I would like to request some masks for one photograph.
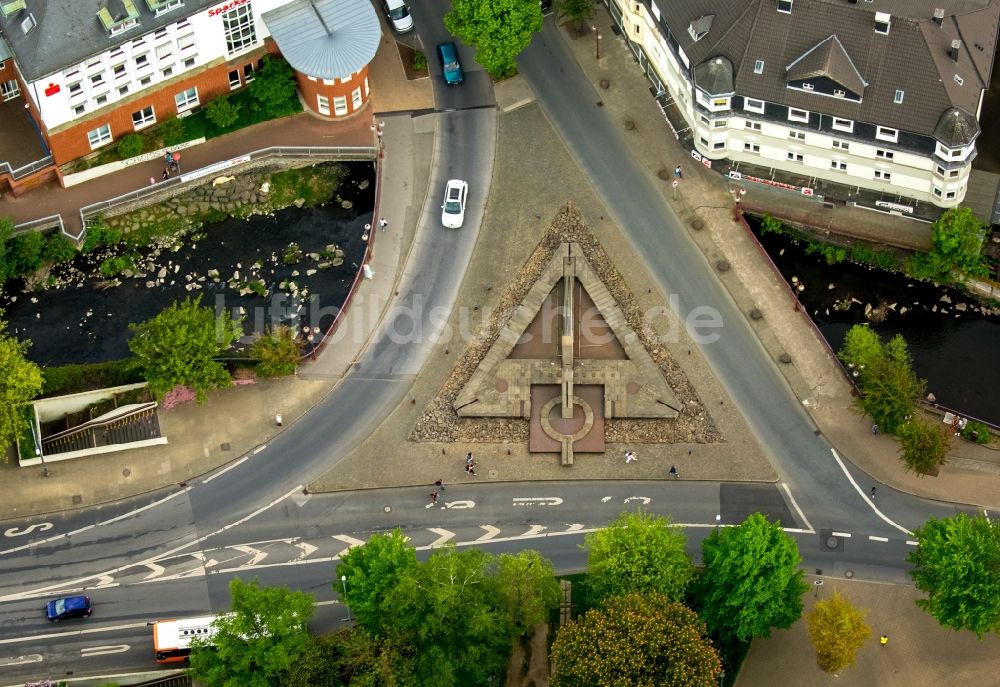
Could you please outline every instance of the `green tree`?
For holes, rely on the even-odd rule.
[[[910,573],[917,588],[928,595],[926,599],[916,600],[917,605],[935,617],[941,625],[957,630],[966,629],[973,631],[981,638],[985,633],[1000,631],[1000,523],[993,522],[981,515],[971,517],[963,512],[951,517],[940,519],[932,518],[914,532],[919,545],[907,558],[914,568]]]
[[[562,593],[551,562],[534,550],[526,550],[516,554],[502,554],[496,559],[493,574],[498,581],[505,608],[508,631],[511,636],[521,636],[527,634],[540,623],[545,621],[558,606],[562,598]]]
[[[971,209],[967,207],[957,207],[945,211],[933,224],[932,249],[931,256],[938,271],[938,278],[951,282],[950,273],[956,269],[969,276],[982,276],[987,272],[982,260],[981,253],[987,227],[974,216]]]
[[[60,232],[55,232],[47,237],[45,243],[42,253],[43,262],[46,264],[56,264],[68,261],[74,259],[78,253],[75,244],[68,238]]]
[[[941,423],[933,423],[916,416],[900,428],[898,434],[901,446],[900,450],[904,463],[910,470],[922,474],[930,473],[945,462],[946,456],[950,446],[951,435],[946,426]]]
[[[45,239],[41,233],[36,231],[28,231],[8,239],[7,258],[12,270],[12,275],[29,275],[42,267],[42,255]]]
[[[290,328],[285,326],[279,326],[273,328],[267,333],[259,338],[251,347],[250,355],[259,361],[256,370],[260,376],[269,377],[291,375],[295,373],[300,359],[301,348]]]
[[[313,643],[305,626],[314,611],[315,600],[308,594],[279,587],[259,587],[257,583],[233,579],[229,584],[232,601],[232,612],[218,617],[214,623],[216,633],[210,644],[197,641],[193,643],[189,673],[198,682],[209,687],[268,687],[279,684]]]
[[[415,668],[415,652],[412,646],[394,639],[371,635],[361,628],[351,628],[337,635],[340,656],[337,663],[343,684],[353,687],[417,687],[419,682]],[[315,682],[301,687],[311,687],[330,684],[322,682]]]
[[[7,334],[7,324],[3,319],[3,311],[0,309],[0,369],[3,373],[0,377],[0,446],[6,447],[12,444],[19,435],[23,420],[18,411],[19,407],[35,398],[41,391],[43,384],[42,374],[37,365],[26,358],[26,353],[32,342],[19,340]]]
[[[273,117],[277,117],[296,112],[298,106],[296,81],[292,70],[288,63],[281,59],[273,56],[266,56],[263,62],[263,67],[256,72],[254,80],[248,87],[248,91],[255,102],[254,107],[263,110]]]
[[[557,0],[556,7],[557,14],[561,17],[565,17],[576,24],[578,30],[584,30],[590,20],[592,20],[596,13],[596,3],[592,0]]]
[[[143,138],[139,134],[133,133],[127,135],[120,139],[117,145],[117,150],[119,158],[123,160],[138,156],[143,152],[144,144]]]
[[[458,551],[452,546],[433,552],[428,560],[402,577],[389,594],[385,603],[388,627],[385,635],[414,648],[416,659],[415,669],[423,684],[446,687],[484,684],[502,674],[509,654],[509,641],[501,592],[498,582],[486,573],[492,557],[480,549]]]
[[[587,535],[583,546],[588,550],[588,585],[599,599],[618,594],[659,592],[673,600],[681,600],[693,573],[693,566],[686,552],[686,537],[681,529],[671,524],[670,519],[641,512],[622,513],[606,528]]]
[[[449,32],[463,41],[477,48],[476,60],[496,79],[514,74],[516,70],[515,58],[530,44],[533,34],[542,28],[542,14],[538,0],[493,0],[486,2],[479,0],[452,0],[452,9],[444,18],[445,25]]]
[[[866,611],[857,609],[836,591],[831,598],[817,602],[811,612],[807,616],[808,631],[817,655],[817,661],[821,668],[828,672],[834,672],[854,664],[857,651],[871,635],[871,629],[865,622]]]
[[[0,284],[3,284],[8,279],[14,275],[13,269],[9,257],[9,247],[8,242],[12,235],[15,225],[11,218],[4,216],[0,216]]]
[[[227,96],[221,96],[210,101],[206,107],[206,118],[213,124],[222,130],[230,128],[239,118],[242,107],[239,103],[235,103]]]
[[[722,668],[719,655],[705,634],[705,626],[693,611],[659,593],[635,594],[609,598],[604,607],[590,610],[581,618],[564,625],[558,632],[550,654],[554,669],[548,684],[552,687],[624,687],[629,685],[667,687],[716,687]]]
[[[762,514],[754,513],[738,526],[717,531],[704,540],[702,545],[705,570],[698,583],[701,615],[714,636],[733,637],[745,642],[757,637],[768,637],[772,627],[788,628],[802,615],[802,597],[808,588],[799,567],[802,561],[795,542],[777,523],[771,524]]]
[[[343,557],[341,563],[337,565],[333,587],[337,593],[342,589],[341,579],[346,576],[346,601],[356,619],[357,624],[373,634],[381,634],[385,628],[392,610],[382,604],[402,577],[413,572],[417,566],[415,551],[409,545],[401,530],[397,529],[388,534],[376,534],[364,545],[352,548]]]
[[[232,381],[225,366],[212,359],[228,349],[240,334],[239,327],[224,310],[217,318],[211,307],[200,305],[201,295],[194,299],[188,298],[181,302],[175,302],[152,319],[140,324],[130,324],[133,335],[129,342],[129,347],[143,371],[152,392],[160,398],[176,386],[187,385],[195,391],[200,403],[206,400],[208,391],[228,386]]]

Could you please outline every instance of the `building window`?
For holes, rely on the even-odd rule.
[[[718,142],[713,142],[713,150],[721,150],[725,148],[726,146],[726,142],[724,141],[716,141]]]
[[[746,152],[755,153],[759,154],[760,150],[759,144],[748,142],[744,142],[744,151]]]
[[[165,79],[168,78],[172,75],[173,71],[173,67],[171,66],[172,67],[167,67],[161,70],[162,77]]]
[[[751,130],[761,132],[762,126],[760,122],[751,121],[746,119],[745,124],[745,128]]]
[[[199,104],[197,88],[193,87],[175,95],[175,101],[178,112],[194,107]]]
[[[228,77],[230,90],[232,90],[240,87],[241,85],[240,73],[239,70],[233,70],[228,72]]]
[[[846,92],[844,90],[836,89],[834,91],[834,96],[837,97],[844,97],[846,96]]]
[[[715,120],[713,123],[714,128],[726,128],[728,125],[728,121],[726,120]]]
[[[367,97],[369,93],[369,88],[367,75],[364,80],[364,93],[365,97]]]
[[[108,102],[108,94],[105,92],[95,97],[95,104],[98,106],[102,106]]]
[[[905,94],[903,90],[895,90],[894,103],[897,104],[903,104]]]
[[[152,78],[151,76],[144,76],[139,80],[139,84],[141,87],[145,87],[151,84]]]
[[[804,158],[803,154],[789,151],[787,154],[787,159],[790,161],[803,162]]]
[[[135,57],[135,63],[137,67],[141,68],[149,65],[148,53],[144,53]]]
[[[832,121],[832,127],[833,129],[850,133],[853,131],[853,121],[845,119],[834,117]]]
[[[809,83],[802,83],[801,87],[802,89],[811,91],[815,89],[814,88],[813,84]]]
[[[956,196],[956,192],[954,191],[950,191],[946,193],[946,199],[954,199]]]
[[[131,117],[135,130],[139,130],[156,122],[154,111],[152,106],[148,106],[140,110],[132,113]]]
[[[195,37],[193,33],[178,37],[177,41],[178,49],[183,51],[192,47],[195,45]]]
[[[160,29],[155,31],[154,34],[154,39],[164,38],[167,34],[167,30],[166,28],[162,28]]]
[[[699,118],[700,123],[706,126],[707,126],[711,123],[710,122],[709,118],[705,115],[700,115]]]
[[[791,14],[792,12],[793,0],[778,0],[777,7],[777,11],[781,13]]]
[[[91,131],[87,134],[91,149],[95,149],[112,141],[110,126],[106,124]]]
[[[183,63],[184,69],[189,69],[195,66],[197,59],[196,55],[184,59]]]
[[[161,61],[166,60],[173,54],[173,43],[166,43],[156,47],[155,51],[156,53],[157,59]]]
[[[323,85],[327,86],[331,86],[335,85],[336,81],[335,79],[327,79],[323,78],[322,81]]]
[[[334,114],[338,116],[345,115],[348,113],[347,102],[346,96],[335,96],[333,100],[334,108]]]
[[[249,3],[237,7],[228,11],[223,14],[223,24],[228,55],[240,52],[256,44],[257,40],[251,5]]]
[[[932,190],[934,195],[939,198],[942,197],[942,190],[939,188],[935,186]]]
[[[959,177],[960,171],[958,170],[950,170],[948,173],[948,178],[950,179],[954,179]]]
[[[76,82],[68,85],[68,91],[70,96],[78,95],[82,93],[82,86],[80,82]]]
[[[243,66],[243,75],[245,83],[250,83],[254,80],[255,76],[255,69],[253,63],[249,63]]]
[[[891,181],[891,173],[886,171],[880,170],[874,170],[874,177],[876,180]]]
[[[961,149],[951,149],[953,150],[949,150],[949,156],[952,158],[957,158],[962,156],[963,152]]]
[[[746,98],[744,101],[744,110],[753,112],[763,114],[764,110],[764,101],[750,98]]]
[[[113,75],[117,78],[126,75],[126,69],[124,63],[120,63],[112,67]]]
[[[956,83],[961,87],[964,83],[964,78],[957,74],[954,74],[953,78]]]
[[[877,126],[876,131],[876,139],[893,142],[897,142],[898,136],[898,130],[886,127]]]
[[[839,171],[847,171],[847,166],[846,162],[835,160],[831,161],[831,169]]]
[[[700,137],[699,140],[700,144],[704,147],[708,147],[709,142],[708,139],[704,138],[705,137]]]
[[[352,109],[356,111],[362,106],[362,102],[361,87],[359,86],[353,90],[352,95]]]
[[[788,121],[809,122],[809,113],[804,110],[793,108],[789,108],[788,113]]]
[[[796,140],[804,141],[806,137],[804,132],[795,131],[790,129],[789,134],[789,138]]]
[[[164,2],[161,0],[160,5],[155,11],[155,16],[160,16],[179,7],[183,6],[183,0],[167,0]]]
[[[712,102],[713,107],[729,107],[729,98],[715,98]]]
[[[103,72],[99,74],[95,74],[90,76],[91,87],[95,87],[103,85],[104,81],[104,77]]]
[[[124,96],[128,93],[130,89],[128,84],[126,84],[119,87],[118,88],[118,95],[120,96]]]
[[[80,105],[75,105],[72,109],[75,116],[79,116],[85,113],[86,109],[84,104],[78,104]]]
[[[12,100],[20,95],[20,89],[17,80],[9,80],[0,84],[0,92],[4,101]]]
[[[330,104],[329,97],[322,95],[317,95],[317,108],[319,113],[325,115],[330,115]]]
[[[845,151],[849,151],[849,143],[845,141],[835,140],[831,143],[833,148]]]
[[[890,160],[894,159],[894,152],[881,149],[876,149],[876,157],[881,159]]]
[[[755,74],[762,74],[765,64],[764,60],[757,59],[754,66],[754,70],[753,70]]]

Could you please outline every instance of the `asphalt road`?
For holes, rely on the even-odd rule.
[[[725,324],[717,341],[703,346],[706,357],[773,458],[785,486],[642,482],[479,485],[445,492],[436,507],[427,503],[427,489],[403,489],[323,496],[302,494],[301,485],[327,470],[375,428],[403,398],[434,345],[436,334],[452,309],[475,243],[492,173],[497,121],[489,83],[464,46],[459,47],[468,78],[460,87],[437,92],[442,106],[427,201],[411,256],[400,279],[397,306],[353,370],[324,402],[255,456],[179,491],[167,491],[111,506],[2,524],[0,536],[0,667],[7,683],[61,673],[108,674],[154,667],[148,621],[228,608],[227,581],[235,576],[312,591],[322,604],[314,627],[327,630],[345,619],[330,583],[338,554],[376,532],[401,526],[424,555],[446,541],[498,551],[538,548],[561,570],[583,569],[582,536],[624,510],[642,507],[688,526],[692,556],[720,514],[722,525],[734,524],[758,509],[793,531],[808,568],[872,579],[904,582],[908,535],[876,512],[865,496],[872,482],[835,458],[797,402],[651,180],[628,158],[615,126],[595,104],[598,99],[547,18],[546,27],[522,57],[521,66],[549,116],[666,293],[677,293],[684,316],[700,305],[716,309]],[[933,515],[951,515],[955,508],[919,500],[879,486],[878,507],[905,530]],[[95,602],[94,616],[87,621],[49,625],[41,616],[42,601],[63,592],[85,590]],[[447,178],[470,181],[469,205],[463,230],[446,230],[439,224],[440,194]],[[446,38],[440,23],[446,1],[415,0],[413,12],[425,47]]]

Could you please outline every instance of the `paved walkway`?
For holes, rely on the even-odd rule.
[[[850,389],[820,337],[794,309],[791,295],[743,230],[733,223],[728,185],[718,174],[699,168],[674,141],[647,89],[645,79],[620,40],[605,40],[600,61],[595,60],[590,41],[569,41],[596,90],[601,79],[611,79],[611,88],[601,92],[605,105],[617,119],[636,123],[629,136],[630,151],[655,175],[683,162],[686,175],[675,200],[667,177],[662,191],[686,222],[701,218],[706,230],[691,232],[711,263],[723,256],[734,268],[720,277],[744,312],[758,306],[767,316],[754,325],[766,349],[776,360],[782,352],[793,351],[793,364],[778,366],[817,424],[843,454],[876,479],[927,497],[1000,507],[1000,463],[992,452],[964,442],[955,445],[950,461],[936,478],[917,478],[902,470],[892,438],[870,436],[867,422],[853,411]],[[213,394],[205,406],[188,405],[162,412],[161,425],[170,445],[50,465],[50,477],[43,478],[41,468],[0,467],[0,490],[5,496],[0,519],[106,502],[180,483],[235,459],[280,431],[272,419],[281,412],[286,428],[329,392],[369,337],[380,313],[345,319],[342,344],[328,347],[317,364],[307,365],[297,378],[270,380]],[[363,282],[351,311],[386,302],[413,235],[415,221],[425,197],[433,115],[420,118],[386,117],[386,150],[378,212],[391,221],[388,230],[377,235],[372,265],[376,278]],[[302,115],[238,132],[186,151],[184,159],[197,166],[268,145],[314,143],[363,146],[371,143],[370,119],[363,114],[337,125]],[[136,168],[67,190],[48,190],[0,202],[0,212],[25,220],[39,215],[74,211],[81,205],[141,187],[150,170]],[[432,99],[430,81],[404,83],[396,51],[383,46],[376,59],[386,61],[371,85],[376,93],[383,89],[393,110],[423,110]],[[863,226],[888,242],[916,241],[930,230],[924,225],[860,210],[841,208],[827,211],[829,227]],[[509,84],[511,110],[533,98],[521,80]],[[535,221],[532,198],[522,198],[523,221]],[[598,12],[604,36],[611,36],[606,13]],[[805,201],[781,196],[782,203],[792,208]],[[589,476],[582,470],[561,473],[563,477]],[[771,191],[752,188],[746,199]],[[802,212],[816,212],[815,206],[802,206]]]

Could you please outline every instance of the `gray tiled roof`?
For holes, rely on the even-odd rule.
[[[852,120],[873,123],[932,136],[943,113],[953,107],[976,113],[982,89],[988,85],[1000,18],[1000,0],[877,0],[853,4],[843,0],[794,0],[791,14],[776,12],[776,0],[661,0],[655,4],[693,66],[720,55],[729,59],[735,67],[735,90],[739,94],[810,111],[817,111]],[[865,84],[861,103],[786,88],[786,68],[829,36],[834,34]],[[716,15],[711,31],[697,43],[692,40],[686,29],[693,20],[708,14]],[[893,14],[888,36],[874,32],[874,15],[877,10]],[[963,42],[957,63],[948,56],[948,48],[955,38]],[[947,11],[941,27],[931,20],[937,6]],[[763,74],[753,74],[755,60],[764,60]],[[897,89],[904,92],[903,104],[894,103]],[[836,72],[844,79],[842,66]]]
[[[980,129],[977,121],[974,115],[958,108],[951,108],[942,115],[934,132],[934,137],[944,145],[953,148],[961,147],[969,144],[979,135]]]
[[[161,27],[198,12],[211,5],[217,4],[219,0],[185,0],[182,7],[156,17],[143,0],[136,0],[134,4],[139,13],[139,25],[112,38],[97,18],[97,11],[110,4],[113,9],[116,4],[98,0],[26,0],[27,9],[13,13],[9,18],[0,14],[0,28],[13,53],[24,78],[30,83],[74,65],[123,43],[127,43]],[[25,35],[21,28],[22,22],[30,13],[34,18],[37,25]]]
[[[344,78],[362,69],[374,58],[381,40],[381,25],[373,7],[367,0],[297,0],[265,13],[262,17],[284,57],[295,70],[306,75],[326,79]]]
[[[844,49],[836,35],[831,35],[786,67],[788,80],[805,80],[825,76],[845,87],[855,94],[862,95],[867,84]]]

